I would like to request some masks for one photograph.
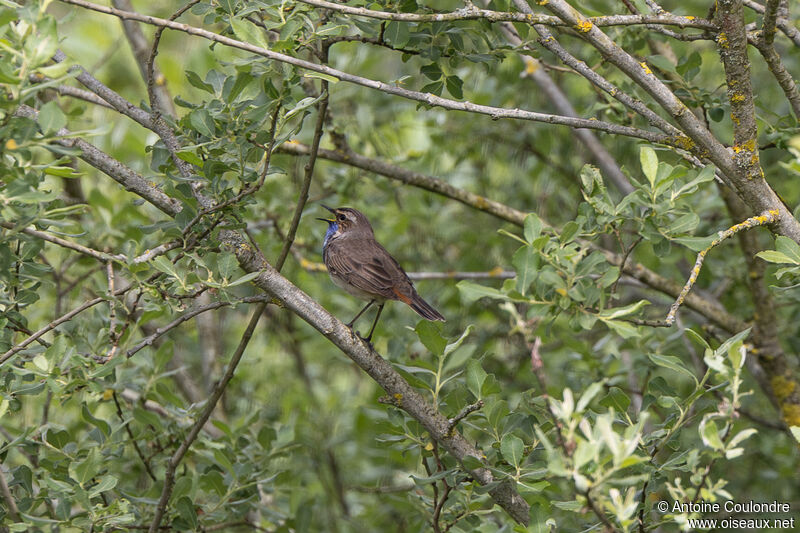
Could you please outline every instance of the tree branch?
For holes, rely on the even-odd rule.
[[[673,303],[666,318],[666,324],[671,325],[674,323],[678,309],[693,286],[698,276],[707,253],[723,241],[742,231],[755,227],[772,223],[777,216],[777,212],[771,211],[750,218],[731,227],[724,231],[720,231],[718,237],[705,249],[700,251],[697,256],[696,262],[692,270],[689,278],[678,296],[677,300]]]
[[[458,101],[407,89],[394,85],[366,78],[276,52],[214,33],[207,30],[163,19],[115,9],[99,5],[83,0],[61,0],[59,1],[125,19],[135,20],[157,26],[167,27],[229,46],[250,52],[268,59],[293,65],[300,68],[328,75],[347,82],[444,109],[468,112],[490,116],[494,119],[510,118],[596,130],[608,133],[642,139],[655,143],[673,146],[679,141],[670,136],[593,119],[586,119],[547,114],[517,109],[510,109],[481,105],[466,101]],[[136,120],[142,110],[134,111],[125,106],[109,102],[122,113]],[[173,156],[179,169],[186,163]],[[161,136],[165,127],[160,127],[157,131]],[[152,126],[144,126],[152,130]]]
[[[568,25],[557,17],[544,15],[524,14],[509,12],[501,12],[478,8],[470,3],[467,7],[452,12],[423,14],[411,13],[397,13],[380,11],[334,3],[323,0],[297,0],[301,2],[316,7],[323,8],[348,15],[360,16],[374,19],[415,23],[478,20],[486,20],[492,22],[517,22],[531,25],[536,24],[544,24],[554,26]],[[666,13],[653,16],[647,15],[611,15],[591,18],[592,23],[599,26],[608,26],[646,24],[655,24],[706,29],[714,29],[713,22],[695,17],[678,16]]]
[[[142,349],[153,344],[157,339],[183,323],[190,320],[196,316],[206,312],[224,307],[243,303],[268,302],[268,299],[263,295],[257,295],[233,301],[217,301],[206,305],[195,307],[182,314],[166,325],[158,328],[126,352],[126,357],[130,358]]]
[[[306,164],[304,170],[304,179],[290,226],[286,236],[285,242],[275,266],[276,270],[281,271],[295,238],[297,229],[299,225],[303,209],[308,199],[310,185],[313,175],[318,152],[325,122],[329,96],[327,82],[323,80],[322,85],[323,96],[318,106],[318,114],[312,141],[309,152],[309,159]]]
[[[777,232],[800,243],[800,224],[761,175],[757,176],[738,167],[739,158],[734,161],[727,149],[664,83],[654,75],[646,63],[641,63],[621,48],[600,29],[594,25],[564,0],[548,0],[545,7],[570,24],[580,29],[578,35],[592,45],[606,58],[658,102],[682,128],[684,132],[695,144],[684,148],[706,157],[715,164],[743,201],[756,213],[778,210],[778,216],[774,226]],[[757,146],[748,153],[757,158]],[[739,146],[740,151],[749,150],[749,146]],[[741,42],[736,35],[731,42]],[[752,168],[754,164],[749,162],[746,169]],[[513,0],[518,4],[526,0]]]

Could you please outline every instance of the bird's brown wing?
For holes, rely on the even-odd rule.
[[[402,269],[383,247],[372,241],[370,245],[360,246],[355,242],[348,243],[347,252],[339,250],[329,250],[326,259],[329,269],[333,269],[339,277],[343,278],[346,282],[363,291],[388,299],[398,299],[396,288],[401,287],[408,283],[408,279]],[[335,247],[335,242],[330,245]]]

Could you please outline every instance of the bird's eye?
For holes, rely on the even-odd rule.
[[[346,220],[346,216],[342,214],[340,214],[336,217],[341,221],[345,221]]]

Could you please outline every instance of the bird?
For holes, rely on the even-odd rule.
[[[367,336],[362,338],[356,331],[356,334],[371,346],[371,340],[380,315],[387,300],[398,300],[406,304],[422,317],[431,321],[445,321],[445,317],[419,296],[413,284],[401,266],[376,239],[372,228],[366,216],[358,210],[347,207],[334,208],[319,204],[333,214],[333,219],[323,218],[317,219],[329,223],[323,242],[323,260],[333,283],[355,297],[369,302],[347,325],[351,329],[358,318],[373,304],[378,304],[378,312]]]

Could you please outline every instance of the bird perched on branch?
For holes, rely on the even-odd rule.
[[[336,209],[321,205],[333,214],[333,219],[318,218],[328,223],[328,228],[323,245],[323,259],[332,281],[338,286],[357,298],[368,301],[367,305],[346,325],[351,328],[357,319],[374,303],[379,305],[377,314],[368,335],[361,338],[370,342],[386,300],[398,300],[404,302],[425,319],[435,321],[445,321],[443,316],[419,296],[412,283],[400,265],[376,240],[371,226],[365,215],[354,209],[345,207]]]

